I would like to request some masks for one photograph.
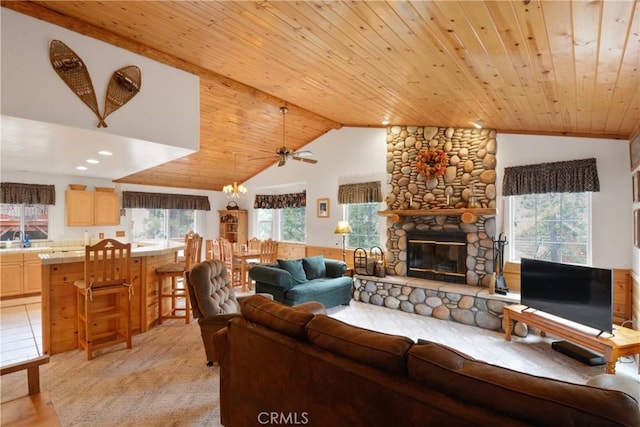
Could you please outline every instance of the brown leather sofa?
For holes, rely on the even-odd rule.
[[[414,342],[408,338],[380,333],[352,326],[323,315],[314,315],[259,296],[252,296],[245,301],[241,309],[242,315],[231,320],[227,328],[221,330],[213,336],[220,354],[220,381],[221,421],[226,427],[284,424],[314,426],[521,426],[526,425],[553,426],[640,426],[638,402],[623,392],[576,384],[520,373],[476,360],[448,347],[427,341]]]

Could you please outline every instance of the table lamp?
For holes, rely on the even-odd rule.
[[[346,262],[346,235],[352,232],[352,230],[348,222],[343,220],[344,221],[339,221],[334,232],[336,234],[341,234],[342,236],[342,244],[343,258],[343,262]]]

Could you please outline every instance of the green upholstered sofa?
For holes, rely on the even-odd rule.
[[[316,301],[321,303],[327,308],[350,303],[352,292],[352,277],[343,276],[347,269],[346,265],[343,261],[325,258],[321,255],[292,260],[279,260],[275,264],[256,265],[250,269],[249,275],[255,282],[255,293],[267,293],[273,295],[274,300],[290,306],[310,301]]]

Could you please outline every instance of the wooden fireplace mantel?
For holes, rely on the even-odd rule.
[[[378,215],[389,217],[393,223],[399,223],[403,221],[403,217],[412,216],[460,216],[462,221],[470,223],[476,221],[478,216],[495,216],[498,211],[494,208],[435,208],[433,209],[421,209],[393,210],[379,211]]]

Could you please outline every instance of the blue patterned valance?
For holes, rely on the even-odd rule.
[[[306,189],[302,193],[295,193],[275,195],[256,195],[254,205],[254,209],[272,209],[293,208],[306,207]]]

